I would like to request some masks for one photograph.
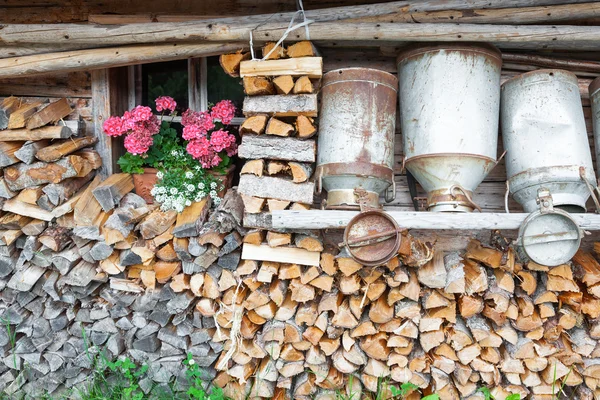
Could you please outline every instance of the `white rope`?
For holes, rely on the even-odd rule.
[[[315,21],[306,19],[306,17],[302,2],[302,0],[297,0],[297,7],[300,9],[294,13],[290,21],[286,30],[278,41],[275,46],[273,46],[269,52],[260,59],[262,61],[267,59],[284,41],[291,32],[301,27],[305,27],[306,39],[310,41],[310,36],[309,29],[308,25]],[[251,55],[251,60],[258,60],[255,56],[253,48],[253,38],[252,31],[249,31],[250,37],[249,43]],[[299,15],[302,15],[303,19],[303,22],[294,25],[295,18]]]

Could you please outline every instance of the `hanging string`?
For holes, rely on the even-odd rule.
[[[308,25],[315,21],[306,19],[306,17],[302,2],[302,0],[297,0],[297,7],[300,9],[294,13],[290,21],[286,30],[276,44],[266,55],[263,55],[262,59],[256,59],[253,48],[253,39],[252,30],[249,32],[250,38],[249,42],[251,55],[251,60],[266,60],[284,41],[291,32],[301,27],[305,27],[306,39],[310,41],[310,36],[309,29]],[[298,15],[302,15],[304,21],[295,25],[294,26],[294,21]]]

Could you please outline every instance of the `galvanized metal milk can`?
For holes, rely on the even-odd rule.
[[[393,164],[397,90],[397,80],[394,75],[380,70],[365,68],[349,68],[331,71],[325,74],[322,81],[316,177],[317,193],[324,189],[328,192],[327,208],[358,208],[358,202],[354,189],[359,188],[366,190],[367,205],[375,207],[379,205],[379,196],[391,187],[386,196],[387,201],[393,200],[395,192]]]
[[[427,207],[429,211],[458,211],[467,212],[479,207],[471,199],[472,193],[496,164],[500,94],[500,73],[502,61],[499,51],[491,45],[479,44],[454,44],[450,43],[412,48],[398,55],[398,70],[400,82],[399,92],[405,166],[427,192]]]
[[[539,208],[536,201],[538,189],[544,188],[550,191],[554,207],[570,212],[586,212],[586,202],[590,196],[590,188],[596,187],[596,182],[577,78],[572,72],[561,70],[537,70],[517,76],[505,82],[502,86],[501,124],[504,147],[506,151],[506,167],[510,191],[514,199],[523,206],[526,212],[533,212]]]

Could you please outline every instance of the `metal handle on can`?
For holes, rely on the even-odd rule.
[[[385,194],[385,199],[386,203],[389,203],[395,200],[396,196],[396,184],[393,171],[392,170],[391,176],[391,180],[392,184],[391,187],[391,191],[392,193],[390,195],[390,187],[387,188]]]
[[[596,208],[595,212],[600,214],[600,203],[593,188],[591,184],[588,180],[585,175],[586,169],[585,171],[585,167],[581,166],[579,168],[579,173],[582,180],[583,180],[587,187],[589,191]],[[596,190],[598,190],[598,187],[596,187]]]
[[[319,166],[317,166],[316,170],[315,189],[315,193],[317,194],[321,194],[322,190],[322,168]]]
[[[462,193],[465,197],[470,205],[471,205],[480,212],[482,212],[482,208],[473,201],[468,193],[462,186],[455,184],[456,185],[452,185],[449,189],[449,194],[454,197],[454,190],[457,189],[462,192]]]

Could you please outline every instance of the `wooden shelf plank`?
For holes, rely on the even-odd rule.
[[[469,230],[498,229],[513,230],[518,229],[523,221],[530,214],[524,213],[444,213],[422,212],[392,211],[388,213],[395,219],[399,226],[411,229],[438,230],[448,229],[455,230]],[[343,229],[354,216],[358,214],[358,211],[316,210],[299,211],[285,210],[272,211],[272,223],[274,229]],[[589,213],[585,214],[570,214],[582,229],[592,231],[600,230],[600,215]]]

